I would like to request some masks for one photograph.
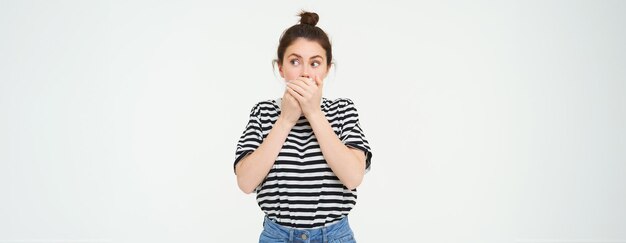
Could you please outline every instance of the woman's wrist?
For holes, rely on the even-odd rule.
[[[296,121],[292,121],[280,115],[274,125],[274,127],[278,127],[287,129],[287,131],[290,131],[292,127],[296,125],[297,119]]]
[[[322,110],[318,108],[312,111],[310,111],[304,114],[305,117],[310,120],[311,119],[315,117],[322,116],[320,117],[325,117],[325,115],[322,111]]]

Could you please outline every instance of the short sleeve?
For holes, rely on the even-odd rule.
[[[237,147],[235,153],[235,160],[233,166],[234,170],[238,162],[248,154],[254,151],[259,147],[263,140],[262,129],[260,121],[260,105],[256,104],[252,109],[250,113],[249,120],[237,144]]]
[[[340,136],[340,140],[347,146],[353,148],[361,150],[365,153],[366,157],[366,172],[370,170],[372,154],[370,146],[368,141],[361,127],[357,110],[353,102],[349,99],[345,99],[345,101],[342,108],[343,112],[343,116],[342,127]]]

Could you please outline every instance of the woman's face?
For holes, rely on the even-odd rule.
[[[286,80],[295,80],[296,78],[304,76],[312,79],[316,76],[323,80],[326,76],[329,68],[327,64],[326,53],[322,46],[315,41],[310,41],[304,38],[297,38],[286,50],[283,58],[283,62],[278,65],[281,76]]]

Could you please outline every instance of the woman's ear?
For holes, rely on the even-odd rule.
[[[279,71],[279,72],[282,78],[284,78],[284,73],[282,68],[282,64],[277,61],[277,63],[276,61]]]
[[[331,62],[330,65],[328,65],[327,69],[322,78],[325,79],[328,75],[330,72],[330,70],[334,64],[335,63]]]
[[[284,74],[283,72],[281,63],[276,59],[275,58],[272,62],[272,67],[275,68],[275,65],[278,66],[279,72],[282,78],[284,78]]]

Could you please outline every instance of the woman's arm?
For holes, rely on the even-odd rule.
[[[285,92],[281,101],[281,112],[279,117],[266,137],[257,149],[239,161],[235,166],[235,171],[239,188],[246,194],[252,193],[255,189],[263,180],[267,175],[271,169],[290,131],[297,122],[302,113],[298,103],[291,95]]]
[[[321,110],[321,111],[306,115],[309,122],[317,139],[325,159],[332,170],[339,179],[347,188],[351,190],[357,187],[361,183],[365,173],[366,165],[366,157],[364,152],[358,149],[350,148],[340,141],[338,137],[333,130],[330,124]]]
[[[267,136],[255,151],[247,155],[236,164],[235,171],[239,188],[246,194],[252,193],[268,174],[274,163],[291,129],[295,124],[295,122],[290,122],[279,117]]]

